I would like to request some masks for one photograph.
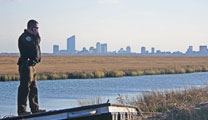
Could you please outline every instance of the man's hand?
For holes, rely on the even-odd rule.
[[[38,35],[39,37],[39,34],[38,29],[34,27],[35,28],[31,28],[33,29],[33,33],[34,35]]]
[[[33,28],[27,30],[29,33],[34,35],[39,36],[39,33],[37,28],[33,27]]]

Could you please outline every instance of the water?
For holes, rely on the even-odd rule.
[[[78,106],[78,100],[83,100],[87,99],[87,100],[99,97],[106,99],[110,99],[110,103],[114,103],[116,98],[119,95],[117,94],[134,96],[133,95],[152,90],[157,89],[170,89],[183,88],[193,86],[200,87],[208,83],[208,72],[202,73],[183,74],[165,75],[160,75],[144,76],[128,77],[114,78],[92,79],[69,79],[71,80],[38,81],[39,98],[40,106],[45,109],[50,110],[69,108]],[[17,103],[16,101],[17,97],[17,93],[19,82],[0,82],[0,117],[7,115],[16,115]]]

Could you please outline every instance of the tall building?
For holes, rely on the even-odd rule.
[[[208,52],[207,46],[201,46],[200,45],[199,50],[200,53],[204,53]]]
[[[89,53],[95,53],[96,51],[97,50],[93,47],[90,47],[89,49]]]
[[[145,47],[141,47],[141,52],[142,54],[146,54],[146,48]]]
[[[193,46],[189,46],[186,52],[186,54],[190,54],[193,53]]]
[[[97,42],[96,45],[96,51],[97,53],[101,53],[101,46],[100,42]]]
[[[53,54],[57,54],[59,51],[59,46],[57,45],[53,45]]]
[[[131,53],[131,47],[129,46],[126,47],[126,52],[129,53]]]
[[[88,51],[84,46],[82,49],[83,52],[88,52]]]
[[[75,35],[71,36],[71,37],[67,39],[67,51],[71,53],[73,53],[75,50]]]
[[[118,52],[119,54],[123,54],[125,51],[122,47]]]
[[[107,53],[107,44],[105,43],[106,44],[101,44],[101,53],[105,53],[103,54]]]
[[[151,49],[151,53],[154,54],[155,52],[155,48],[153,46]]]

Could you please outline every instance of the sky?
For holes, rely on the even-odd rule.
[[[41,37],[41,50],[45,53],[51,53],[54,44],[59,45],[61,49],[66,49],[66,39],[72,35],[76,35],[76,50],[80,50],[85,46],[88,50],[91,45],[95,47],[96,42],[107,43],[109,51],[117,51],[121,48],[126,48],[127,46],[131,46],[133,52],[140,52],[141,47],[144,46],[150,51],[151,47],[155,47],[156,50],[167,51],[180,51],[185,52],[189,45],[193,46],[195,51],[199,51],[199,45],[208,45],[208,0],[0,0],[0,52],[7,52],[18,53],[18,38],[26,27],[27,23],[30,19],[36,19],[39,23],[39,30]]]

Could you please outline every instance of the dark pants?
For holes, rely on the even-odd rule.
[[[18,114],[20,114],[26,111],[27,102],[27,98],[29,98],[29,102],[31,110],[31,112],[34,112],[38,110],[39,109],[38,100],[37,84],[36,75],[36,71],[34,66],[27,66],[27,65],[23,63],[24,64],[19,65],[20,82],[20,85],[18,91]]]

